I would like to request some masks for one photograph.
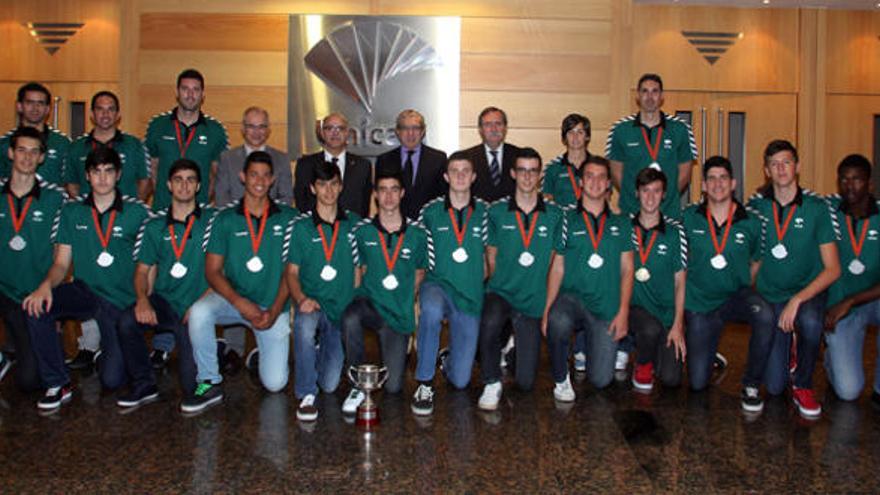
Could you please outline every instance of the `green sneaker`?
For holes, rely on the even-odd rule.
[[[209,382],[204,382],[197,385],[196,389],[192,397],[186,398],[181,402],[180,408],[183,413],[198,413],[209,407],[222,401],[223,399],[223,391],[220,384],[212,384]]]

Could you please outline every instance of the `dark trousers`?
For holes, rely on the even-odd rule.
[[[795,320],[795,331],[787,333],[776,327],[773,334],[772,346],[769,350],[766,368],[764,372],[764,383],[769,394],[776,395],[782,394],[790,384],[798,388],[811,389],[813,373],[820,348],[821,340],[824,329],[823,322],[825,311],[826,293],[822,293],[802,303],[799,307]],[[790,367],[792,336],[795,332],[797,336],[796,347],[796,369],[792,374]],[[773,322],[777,321],[787,303],[773,303]]]
[[[63,348],[56,330],[56,320],[73,319],[81,321],[92,319],[96,320],[101,334],[102,350],[98,368],[101,381],[104,387],[111,389],[119,388],[126,383],[127,378],[117,335],[117,324],[122,311],[113,304],[92,292],[85,283],[76,280],[72,282],[61,284],[52,291],[53,300],[51,310],[43,313],[40,317],[27,316],[27,324],[44,387],[48,388],[62,386],[70,382],[65,362]]]
[[[572,334],[583,336],[586,347],[587,376],[592,385],[597,388],[603,388],[609,385],[613,379],[615,359],[618,345],[608,333],[610,321],[600,320],[587,309],[578,298],[570,294],[560,293],[552,305],[548,314],[547,337],[553,380],[557,383],[563,382],[568,376],[568,351]]]
[[[30,336],[28,332],[25,313],[20,304],[0,293],[0,309],[6,330],[7,338],[11,339],[16,351],[16,358],[13,373],[15,383],[18,389],[24,391],[34,391],[42,389],[36,356],[32,347]]]
[[[503,333],[508,321],[513,331],[516,353],[515,368],[515,383],[518,388],[527,391],[532,389],[536,378],[541,344],[540,319],[527,316],[517,311],[502,297],[490,292],[485,295],[481,318],[479,339],[481,374],[481,379],[485,385],[501,381],[500,355],[504,342]]]
[[[681,380],[682,362],[676,358],[674,344],[667,347],[666,342],[669,331],[659,319],[640,306],[631,306],[629,317],[629,333],[634,336],[636,347],[636,364],[642,364],[654,363],[655,373],[662,385],[670,387],[676,387],[680,385]]]
[[[154,374],[149,356],[149,350],[143,334],[149,330],[149,326],[138,323],[135,317],[133,305],[122,313],[118,324],[119,344],[124,360],[126,369],[131,379],[130,387],[134,391],[140,391],[156,385]],[[182,318],[177,314],[167,300],[154,293],[148,298],[156,314],[158,324],[155,328],[156,333],[172,333],[177,344],[179,381],[182,393],[186,397],[190,397],[194,391],[196,379],[196,367],[187,328],[182,322]]]
[[[362,364],[364,359],[364,330],[369,329],[374,330],[379,338],[382,363],[387,369],[388,378],[384,386],[385,391],[391,393],[399,393],[402,388],[406,364],[408,336],[395,331],[387,325],[370,300],[364,297],[356,297],[345,310],[342,317],[342,329],[344,337],[345,347],[346,368]]]

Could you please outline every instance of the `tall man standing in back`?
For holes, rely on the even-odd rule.
[[[481,143],[464,151],[474,166],[477,177],[472,189],[473,195],[488,202],[493,202],[505,197],[514,195],[515,187],[511,172],[514,167],[520,148],[512,144],[505,142],[508,122],[506,113],[499,108],[490,106],[482,110],[478,119],[478,128],[481,139]]]

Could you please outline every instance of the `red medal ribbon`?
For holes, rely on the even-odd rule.
[[[339,222],[340,221],[336,220],[333,225],[333,230],[332,239],[330,243],[329,248],[328,246],[325,235],[322,228],[320,224],[317,227],[321,240],[325,258],[328,264],[331,260],[334,251],[338,236],[339,226]]]
[[[250,213],[246,204],[244,204],[244,211],[252,246],[252,249],[255,256],[258,254],[259,249],[266,226],[269,210],[269,204],[267,199],[260,222],[259,231],[256,237],[255,235]]]
[[[459,230],[456,217],[453,212],[453,208],[449,208],[448,211],[453,229],[458,245],[462,246],[468,223],[470,219],[473,212],[473,208],[469,207],[467,216],[460,230]]]
[[[185,145],[183,142],[179,122],[176,118],[174,121],[176,134],[176,137],[180,155],[181,158],[185,157],[185,154],[192,140],[196,133],[196,125],[188,129],[188,135]]]
[[[576,179],[572,170],[573,167],[567,166],[566,167],[567,172],[572,188],[577,200],[580,200],[582,193],[582,188],[577,185]]]
[[[383,234],[377,230],[377,234],[379,238],[386,265],[389,273],[392,273],[399,256],[404,239],[404,233],[401,233],[395,247],[393,257],[389,257],[388,249]]]
[[[192,228],[194,224],[195,216],[191,215],[189,219],[180,243],[178,247],[175,238],[174,224],[169,225],[170,240],[175,257],[178,262],[183,254]]]
[[[797,209],[796,203],[789,212],[785,221],[784,225],[780,229],[778,207],[776,202],[774,200],[773,204],[773,208],[774,224],[776,230],[778,243],[782,243],[783,239],[786,234],[791,220],[793,218],[794,214]]]
[[[522,241],[524,246],[527,251],[533,237],[538,220],[540,212],[536,211],[534,219],[530,225],[528,234],[526,235],[525,229],[523,223],[520,212],[518,210],[516,213],[516,217]]]
[[[21,230],[29,208],[33,200],[33,196],[29,196],[29,197],[21,211],[20,216],[17,217],[15,211],[13,198],[12,194],[8,194],[8,203],[13,227],[16,234]]]
[[[733,217],[736,207],[736,203],[731,202],[721,243],[719,248],[717,236],[714,224],[714,220],[711,216],[708,205],[706,208],[706,214],[712,241],[717,255],[722,254],[726,246],[730,231]]]
[[[638,225],[636,228],[636,233],[638,244],[638,250],[640,261],[643,266],[646,265],[649,256],[656,239],[658,231],[656,230],[653,231],[646,250],[643,251],[642,247],[643,245],[641,232],[642,228]]]
[[[97,209],[93,207],[92,210],[92,215],[98,237],[102,247],[106,251],[112,233],[112,229],[116,216],[116,209],[112,210],[108,222],[106,234],[102,231],[98,214]]]
[[[858,243],[856,243],[852,222],[852,218],[850,215],[846,215],[846,222],[851,245],[856,258],[859,258],[864,245],[865,238],[869,226],[870,220],[866,219],[862,228]]]
[[[641,129],[645,144],[648,152],[651,158],[655,162],[657,162],[657,158],[659,153],[660,145],[662,141],[663,127],[659,127],[657,134],[656,141],[654,145],[651,144],[648,134],[643,125]]]
[[[586,212],[582,211],[582,215],[588,231],[594,252],[598,252],[598,248],[603,236],[605,223],[606,223],[607,215],[603,212],[600,218],[598,230],[599,230],[598,234],[594,233],[592,223],[589,219]]]

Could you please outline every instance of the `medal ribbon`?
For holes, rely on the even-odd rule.
[[[603,212],[599,221],[598,234],[594,233],[592,224],[586,212],[582,211],[582,215],[588,231],[594,252],[598,252],[599,245],[601,242],[604,232],[604,227],[608,216]]]
[[[577,185],[577,182],[572,169],[574,167],[566,166],[567,172],[573,191],[577,200],[580,200],[582,193],[582,188]]]
[[[458,228],[456,216],[453,212],[453,208],[449,208],[448,211],[452,226],[457,242],[460,247],[462,246],[468,223],[470,219],[474,209],[469,207],[467,216],[460,230]]]
[[[642,265],[646,265],[649,256],[656,239],[658,231],[656,230],[653,231],[648,244],[647,249],[643,251],[642,247],[643,245],[643,241],[641,233],[642,229],[639,225],[636,228],[636,233],[638,244],[638,251],[640,260]]]
[[[22,209],[20,216],[16,216],[12,194],[7,195],[10,213],[14,231],[17,235],[20,230],[21,230],[29,208],[33,200],[33,196],[29,196],[29,197]]]
[[[333,230],[332,239],[328,248],[327,240],[320,223],[317,228],[322,242],[322,246],[327,263],[330,263],[334,251],[338,236],[339,226],[339,222],[340,221],[336,220],[333,225]]]
[[[651,144],[647,130],[642,125],[641,130],[647,150],[651,158],[655,162],[657,162],[657,158],[659,153],[660,145],[662,141],[663,127],[659,127],[657,134],[656,141],[654,145]]]
[[[782,243],[784,237],[788,229],[791,219],[793,218],[794,214],[797,209],[796,203],[789,212],[782,228],[780,230],[778,207],[776,202],[774,200],[773,205],[774,225],[776,230],[778,243]]]
[[[384,235],[378,231],[377,232],[388,272],[392,273],[399,256],[404,239],[404,233],[401,233],[396,244],[393,257],[389,257],[388,249],[386,243]]]
[[[185,145],[183,142],[180,127],[179,121],[175,119],[174,121],[176,134],[176,137],[180,155],[181,158],[185,157],[185,154],[192,140],[196,133],[195,125],[188,130],[188,135]]]
[[[103,231],[102,231],[98,214],[97,209],[93,207],[92,210],[92,215],[96,230],[96,234],[98,235],[101,246],[106,251],[112,232],[113,225],[116,217],[116,209],[112,210],[107,225],[106,236]]]
[[[731,202],[721,243],[719,248],[719,245],[713,219],[710,213],[708,206],[706,208],[706,214],[710,232],[716,255],[721,255],[725,249],[732,223],[732,219],[736,208],[736,203]]]
[[[856,243],[852,222],[852,218],[850,215],[846,215],[846,222],[851,245],[856,259],[858,259],[863,248],[866,235],[869,226],[870,220],[866,219],[862,227],[862,228],[858,243]]]
[[[537,224],[540,212],[536,211],[535,216],[529,228],[529,231],[527,235],[526,234],[521,215],[519,211],[516,212],[516,217],[521,238],[525,249],[528,250],[535,231],[535,228]]]
[[[180,243],[178,246],[175,240],[174,224],[169,225],[170,239],[171,244],[176,260],[179,261],[183,254],[192,228],[194,224],[195,216],[191,215],[189,219]]]
[[[254,228],[251,220],[251,216],[246,204],[244,206],[244,211],[251,241],[252,249],[255,256],[258,254],[259,249],[263,236],[269,214],[269,204],[267,199],[260,222],[259,229],[257,236],[254,235]]]

